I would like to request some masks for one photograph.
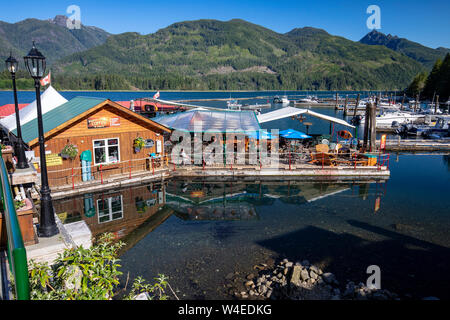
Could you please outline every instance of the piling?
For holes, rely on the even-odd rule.
[[[348,99],[348,95],[346,95],[344,107],[344,117],[347,116],[347,111]],[[356,106],[355,107],[356,109]]]
[[[377,105],[370,103],[369,111],[370,117],[370,152],[375,152],[376,150],[376,111],[379,101],[377,101]]]
[[[357,97],[354,111],[353,116],[354,118],[357,114],[357,110],[360,100],[360,94],[358,93]]]
[[[403,110],[403,107],[406,96],[406,92],[405,94],[404,92],[401,106],[401,110]]]
[[[367,103],[366,106],[365,114],[364,131],[363,145],[363,149],[366,150],[368,143],[369,126],[370,118],[370,103]]]
[[[335,100],[335,110],[339,109],[338,108],[338,94],[336,91]]]

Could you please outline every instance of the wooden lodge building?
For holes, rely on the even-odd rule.
[[[112,175],[145,170],[148,166],[149,155],[161,159],[164,154],[164,139],[168,137],[172,130],[108,99],[87,97],[76,97],[71,100],[43,114],[44,135],[48,176],[50,187],[55,186],[75,184],[82,181],[106,179]],[[34,154],[35,167],[39,169],[40,160],[37,118],[22,125],[22,137]],[[139,150],[135,150],[134,143],[136,138],[142,138],[146,145]],[[70,159],[68,151],[73,145],[77,151]],[[91,162],[82,162],[81,158],[91,160]],[[17,134],[17,130],[13,130],[12,134]]]

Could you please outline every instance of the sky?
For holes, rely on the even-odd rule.
[[[166,0],[162,1],[144,0],[127,1],[105,0],[38,1],[22,0],[20,1],[9,1],[7,10],[0,10],[0,21],[14,23],[28,18],[47,19],[59,15],[71,16],[74,12],[67,12],[67,8],[71,5],[79,6],[82,24],[96,26],[114,34],[133,31],[142,34],[153,33],[176,22],[201,19],[215,19],[225,21],[238,18],[260,25],[280,33],[284,33],[296,28],[308,26],[324,29],[330,34],[341,36],[354,41],[358,41],[371,30],[367,25],[367,21],[375,12],[366,13],[367,8],[373,4],[380,8],[380,32],[406,38],[432,48],[443,47],[450,48],[450,0],[402,0],[371,1],[359,0],[323,0],[319,1],[287,0],[268,1],[260,0],[228,0],[224,1],[188,0]]]

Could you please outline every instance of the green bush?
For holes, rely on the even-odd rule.
[[[119,282],[119,276],[123,273],[119,271],[120,263],[117,257],[119,251],[124,245],[123,241],[113,242],[114,236],[110,233],[102,235],[97,243],[87,250],[81,246],[66,250],[58,256],[54,264],[50,266],[46,263],[38,263],[31,261],[29,265],[30,295],[32,300],[110,300],[120,292],[116,292]],[[168,299],[164,290],[168,284],[165,275],[158,275],[157,282],[153,285],[146,284],[144,280],[140,277],[135,280],[129,295],[124,299],[132,299],[135,295],[145,291],[149,293],[149,297],[153,299]]]

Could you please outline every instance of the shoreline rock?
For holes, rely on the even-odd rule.
[[[383,289],[378,290],[369,288],[362,283],[357,284],[348,280],[344,287],[339,288],[340,284],[333,273],[327,272],[312,264],[307,259],[300,262],[292,262],[287,259],[283,259],[277,263],[273,260],[273,267],[269,267],[268,264],[259,264],[252,267],[255,271],[245,277],[244,285],[245,291],[234,291],[235,298],[244,299],[254,299],[263,300],[267,299],[278,300],[400,300],[398,295],[387,290]]]

